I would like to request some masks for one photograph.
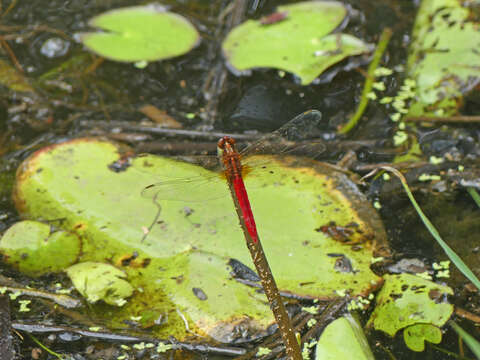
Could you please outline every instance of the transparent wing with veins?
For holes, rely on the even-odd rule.
[[[323,152],[326,148],[322,141],[311,141],[318,133],[318,127],[322,117],[320,112],[315,110],[310,110],[297,116],[272,133],[266,135],[256,141],[241,152],[243,158],[253,155],[285,155],[300,154],[307,156],[318,155]]]
[[[322,141],[306,140],[312,138],[318,131],[318,126],[321,120],[321,112],[313,110],[300,114],[277,130],[259,139],[240,152],[243,167],[248,176],[253,176],[259,172],[274,174],[276,165],[261,158],[247,158],[254,155],[299,155],[316,157],[326,149]],[[142,196],[156,200],[201,201],[223,197],[229,195],[228,187],[223,184],[219,186],[219,182],[225,182],[220,162],[216,156],[185,157],[189,163],[200,165],[206,169],[200,169],[201,175],[186,178],[176,179],[166,178],[162,181],[148,186],[142,191]]]

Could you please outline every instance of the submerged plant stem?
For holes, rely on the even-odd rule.
[[[468,187],[467,190],[468,192],[471,196],[475,202],[478,206],[479,208],[480,206],[480,196],[476,189],[472,187]]]
[[[356,111],[354,115],[350,119],[338,132],[342,134],[345,134],[355,127],[358,122],[363,114],[368,104],[369,100],[367,96],[372,90],[372,86],[374,82],[374,72],[379,64],[383,54],[386,49],[392,34],[392,30],[389,28],[385,28],[382,33],[379,40],[377,47],[373,56],[373,59],[368,68],[368,72],[365,83],[362,93],[360,102]]]
[[[277,286],[264,252],[259,238],[253,240],[243,218],[242,211],[238,203],[237,197],[232,195],[236,193],[232,185],[229,181],[229,186],[242,229],[254,264],[261,281],[264,290],[273,313],[285,346],[287,356],[291,360],[302,360],[300,346],[297,340],[287,312]]]
[[[33,341],[48,353],[56,357],[61,360],[63,360],[65,359],[61,354],[57,353],[50,349],[42,343],[34,336],[31,334],[29,334],[29,335]]]

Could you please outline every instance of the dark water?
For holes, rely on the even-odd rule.
[[[295,77],[288,74],[282,78],[275,70],[255,71],[253,76],[238,78],[227,72],[224,88],[207,87],[208,79],[224,70],[219,44],[222,33],[219,29],[218,16],[230,2],[226,1],[168,1],[162,3],[192,21],[201,33],[202,43],[187,55],[165,61],[152,63],[144,69],[137,69],[131,65],[107,61],[100,63],[73,40],[73,34],[88,30],[88,19],[109,9],[139,4],[133,1],[37,1],[2,2],[2,11],[10,10],[2,18],[0,30],[8,45],[0,55],[0,59],[16,65],[33,84],[36,93],[16,93],[4,87],[0,89],[0,233],[18,220],[10,195],[14,171],[23,159],[43,146],[76,137],[101,135],[124,142],[141,151],[152,147],[153,134],[123,131],[119,135],[110,127],[96,126],[97,121],[127,121],[134,124],[144,120],[145,116],[137,110],[146,103],[166,112],[188,129],[242,132],[246,130],[271,131],[300,112],[313,108],[322,111],[324,122],[321,127],[325,140],[346,140],[335,135],[337,126],[345,122],[358,104],[364,80],[362,73],[354,70],[340,71],[331,80],[308,86],[301,86]],[[415,1],[372,1],[350,1],[353,10],[345,31],[374,44],[383,28],[392,27],[393,35],[384,65],[391,68],[405,63],[411,28],[417,8]],[[363,189],[374,199],[382,199],[382,214],[396,258],[417,258],[429,264],[437,259],[445,259],[398,188],[384,190],[374,183],[371,189]],[[473,263],[478,260],[476,238],[479,231],[478,210],[464,193],[456,191],[440,192],[424,188],[418,199],[434,223],[438,222],[447,242],[462,238],[457,249]],[[383,107],[372,103],[364,115],[364,120],[348,139],[369,144],[353,148],[367,165],[391,160],[394,149],[391,142],[393,132],[392,123]],[[448,359],[447,355],[430,347],[423,353],[414,353],[406,349],[400,336],[393,340],[381,334],[370,334],[369,341],[377,359],[388,359],[390,352],[397,359]],[[98,345],[88,354],[88,342],[63,342],[56,337],[42,336],[38,339],[59,351],[78,355],[78,359],[90,359],[104,351],[104,357],[108,358],[109,344]],[[471,310],[478,304],[478,297],[460,290],[466,282],[457,274],[453,274],[457,291],[454,303]],[[258,18],[272,11],[278,2],[254,0],[246,2],[246,18]],[[386,81],[386,94],[395,94],[404,74],[398,73]],[[345,155],[347,147],[332,148],[321,160],[336,162]],[[457,352],[455,335],[447,329],[441,347]],[[28,359],[35,343],[28,339],[18,342],[19,352]],[[15,277],[20,283],[29,281],[5,266],[0,266],[2,275]],[[478,135],[478,128],[469,127],[458,131]],[[348,59],[334,68],[340,70],[348,66]],[[38,314],[27,320],[41,320],[44,315]],[[70,62],[64,71],[58,71],[58,66]],[[469,103],[470,109],[478,109],[474,101]],[[18,318],[25,318],[20,314],[13,314]],[[135,358],[143,358],[137,353]]]

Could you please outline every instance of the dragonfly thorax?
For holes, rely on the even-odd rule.
[[[242,171],[242,167],[240,159],[240,155],[235,147],[235,140],[228,136],[223,136],[218,142],[217,146],[220,160],[222,163],[226,176],[229,181],[233,180],[236,177],[241,176]]]

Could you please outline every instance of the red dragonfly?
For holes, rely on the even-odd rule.
[[[255,222],[250,203],[243,179],[242,174],[242,164],[240,159],[240,155],[235,148],[235,141],[232,137],[225,136],[218,141],[219,156],[220,156],[223,163],[224,172],[229,185],[231,189],[232,198],[233,198],[240,210],[242,220],[251,238],[255,243],[258,242],[258,235]]]
[[[242,163],[240,159],[240,155],[235,148],[235,140],[229,136],[225,136],[218,141],[219,156],[223,164],[223,168],[240,221],[240,223],[244,231],[246,241],[251,254],[252,260],[262,281],[262,285],[277,323],[286,348],[286,353],[291,360],[300,360],[301,356],[300,347],[293,331],[289,317],[284,305],[274,278],[260,242],[254,218],[242,175]]]
[[[313,153],[317,155],[325,150],[325,146],[322,141],[305,141],[318,131],[318,125],[321,120],[321,112],[312,109],[299,115],[274,132],[263,137],[239,153],[235,147],[235,140],[230,137],[224,137],[219,140],[218,145],[219,157],[213,156],[196,156],[188,162],[201,165],[206,168],[213,170],[214,174],[187,178],[167,180],[147,186],[142,192],[142,196],[157,200],[200,201],[222,197],[212,190],[216,182],[228,180],[232,194],[236,199],[241,210],[243,219],[253,240],[258,239],[255,223],[246,190],[243,180],[244,176],[254,176],[259,173],[274,174],[276,165],[267,162],[263,159],[248,160],[248,156],[269,154],[280,155],[302,154],[307,156]],[[214,175],[220,171],[221,176]],[[216,166],[212,167],[213,162]]]
[[[224,176],[229,184],[230,190],[244,233],[253,262],[261,279],[262,285],[279,328],[283,340],[285,344],[285,350],[288,357],[293,360],[302,360],[300,348],[275,281],[271,273],[270,267],[260,242],[254,218],[243,179],[243,175],[249,170],[249,165],[243,165],[241,158],[247,154],[258,154],[271,153],[272,148],[283,148],[282,154],[298,148],[292,146],[292,141],[305,140],[304,134],[312,135],[321,118],[321,113],[317,111],[310,111],[299,115],[274,133],[268,135],[249,147],[241,154],[235,149],[235,140],[228,136],[221,138],[217,145]],[[155,201],[163,197],[164,192],[159,190],[167,183],[151,185],[144,189],[143,195],[152,195]],[[265,165],[260,168],[272,172],[271,167]],[[183,184],[190,184],[192,180],[186,180]],[[321,143],[322,151],[325,147]],[[158,217],[161,208],[159,207]]]

